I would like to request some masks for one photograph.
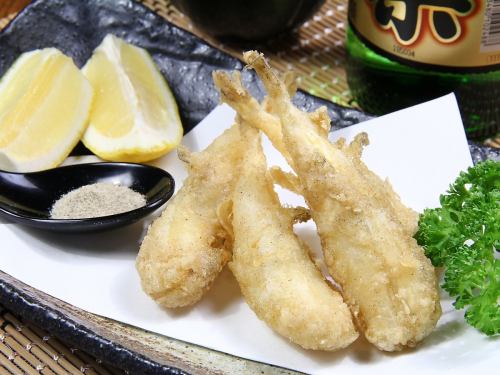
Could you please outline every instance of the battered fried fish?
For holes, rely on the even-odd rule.
[[[348,146],[342,140],[332,145],[307,114],[294,107],[283,83],[270,68],[258,52],[246,52],[243,59],[256,70],[268,91],[267,107],[280,121],[261,121],[263,114],[239,109],[248,102],[247,94],[234,77],[216,80],[216,84],[225,84],[220,88],[224,100],[234,107],[245,121],[263,130],[281,151],[284,147],[284,153],[299,179],[289,185],[298,185],[310,208],[320,236],[326,263],[332,276],[342,287],[342,292],[360,329],[364,332],[366,338],[380,349],[390,351],[399,350],[405,346],[413,346],[432,331],[440,315],[439,297],[434,270],[430,262],[412,237],[416,224],[416,215],[402,204],[388,183],[381,180],[360,161],[362,146],[367,143],[366,135],[360,135]]]
[[[217,210],[222,201],[233,191],[235,180],[235,172],[239,169],[242,157],[242,149],[238,126],[235,125],[220,136],[201,153],[191,153],[185,148],[179,148],[179,157],[187,162],[189,174],[179,191],[170,201],[162,214],[150,227],[141,245],[136,264],[143,290],[162,306],[170,308],[191,305],[198,301],[209,288],[231,256],[231,245],[227,233],[218,219]]]
[[[349,309],[338,292],[331,288],[309,257],[307,248],[293,232],[292,224],[294,219],[290,214],[290,210],[283,208],[273,188],[273,184],[268,174],[265,158],[261,148],[259,130],[241,124],[241,131],[245,146],[245,154],[241,168],[241,174],[236,185],[232,200],[232,224],[234,236],[233,258],[229,265],[239,284],[246,301],[259,318],[263,320],[276,331],[293,342],[307,349],[333,350],[346,347],[358,337]],[[301,217],[305,214],[300,211],[292,211]]]

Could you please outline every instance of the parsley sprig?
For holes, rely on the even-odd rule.
[[[415,236],[434,266],[445,267],[443,288],[455,299],[454,305],[456,309],[466,309],[465,318],[468,323],[488,335],[496,335],[500,333],[500,261],[499,257],[500,231],[500,162],[488,161],[478,164],[461,173],[446,193],[440,196],[441,207],[433,209],[426,209],[420,217],[418,231]]]

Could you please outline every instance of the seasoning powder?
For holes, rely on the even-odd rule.
[[[109,183],[94,183],[96,184],[86,185],[66,193],[57,200],[52,207],[51,212],[51,218],[56,219],[73,219],[99,217],[116,214],[128,211],[144,206],[146,203],[145,197],[139,193],[125,186]]]

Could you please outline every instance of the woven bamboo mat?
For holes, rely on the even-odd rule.
[[[255,46],[255,48],[265,53],[270,59],[273,66],[282,71],[293,70],[297,75],[299,86],[310,93],[342,105],[350,106],[354,104],[347,85],[344,69],[344,50],[343,46],[347,5],[347,0],[327,0],[319,11],[295,33],[288,38],[272,41],[267,44]],[[192,24],[189,19],[172,6],[169,1],[161,0],[141,0],[144,4],[173,23],[192,32],[213,45],[241,59],[243,50],[233,46],[227,46],[197,29]]]
[[[70,348],[40,329],[32,325],[24,325],[14,314],[0,307],[0,375],[9,374],[29,374],[60,375],[65,374],[106,375],[124,375],[123,371],[104,365],[94,358],[82,351]]]

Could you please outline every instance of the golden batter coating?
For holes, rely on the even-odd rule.
[[[302,112],[293,106],[285,85],[266,63],[262,55],[254,51],[245,53],[244,60],[257,71],[268,92],[266,103],[268,121],[261,121],[265,116],[254,107],[249,111],[246,103],[250,102],[236,75],[231,77],[220,73],[216,84],[222,85],[221,90],[223,99],[235,108],[244,121],[263,130],[287,159],[297,175],[301,190],[311,210],[311,214],[317,226],[329,272],[341,286],[343,295],[358,325],[368,340],[382,350],[399,350],[405,346],[413,346],[432,331],[440,315],[439,297],[434,269],[412,236],[416,226],[416,214],[402,204],[389,183],[382,180],[368,169],[360,159],[362,147],[367,143],[367,135],[361,134],[348,146],[343,140],[333,144],[326,139],[324,132],[311,120],[312,116]]]
[[[291,213],[301,215],[304,220],[303,210],[291,211],[282,207],[274,190],[260,143],[259,130],[241,124],[242,138],[246,141],[245,152],[240,175],[234,191],[232,202],[232,224],[234,236],[233,258],[229,265],[239,284],[246,301],[259,318],[263,320],[278,333],[306,349],[334,350],[348,346],[358,337],[349,309],[342,299],[341,295],[330,286],[311,260],[306,245],[293,233]]]
[[[170,308],[191,305],[198,301],[209,288],[231,256],[231,245],[226,231],[218,220],[217,211],[222,201],[233,192],[235,173],[239,168],[243,152],[238,126],[235,125],[220,136],[201,153],[191,153],[185,148],[179,148],[179,157],[187,162],[189,175],[177,193],[168,203],[161,217],[157,218],[149,228],[140,248],[136,263],[143,290],[162,306]]]

